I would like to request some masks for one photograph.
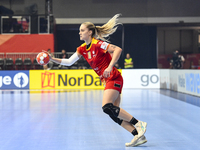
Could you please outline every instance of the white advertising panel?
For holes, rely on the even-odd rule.
[[[197,96],[200,96],[200,70],[180,70],[182,71],[177,71],[178,81],[178,91],[181,92]]]
[[[124,88],[160,88],[160,73],[159,69],[123,69],[122,72],[123,77],[124,81]]]
[[[177,91],[178,89],[178,75],[177,74],[178,70],[170,70],[170,89],[174,91]]]
[[[160,88],[163,89],[170,89],[170,70],[168,69],[163,69],[161,70],[160,71]]]

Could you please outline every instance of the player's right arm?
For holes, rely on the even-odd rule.
[[[50,61],[52,61],[58,64],[65,65],[66,66],[70,66],[74,64],[81,56],[78,52],[75,52],[70,58],[66,59],[62,59],[51,57],[50,56]]]

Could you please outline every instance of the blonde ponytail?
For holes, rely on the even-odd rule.
[[[117,22],[118,20],[118,16],[119,18],[120,14],[117,14],[112,18],[105,24],[101,26],[95,26],[93,23],[89,22],[82,23],[86,25],[89,30],[92,30],[92,37],[94,37],[98,39],[100,39],[104,41],[107,41],[107,39],[105,38],[110,37],[108,36],[112,34],[117,30],[118,26],[116,25],[122,24]]]

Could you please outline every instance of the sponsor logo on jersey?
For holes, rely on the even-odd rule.
[[[101,44],[101,48],[105,50],[107,50],[107,48],[109,44],[110,43],[104,42]]]
[[[91,59],[91,52],[89,50],[88,55],[88,59]]]

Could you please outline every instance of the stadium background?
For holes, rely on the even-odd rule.
[[[118,31],[110,38],[110,42],[123,48],[123,54],[119,61],[120,66],[123,68],[123,62],[126,53],[130,53],[133,58],[135,68],[169,68],[169,62],[166,60],[171,57],[172,52],[177,49],[188,58],[190,54],[199,52],[199,18],[200,12],[198,8],[199,2],[194,0],[172,1],[165,0],[163,1],[155,0],[151,1],[145,0],[140,1],[134,0],[127,0],[123,1],[117,0],[113,5],[113,0],[104,0],[100,1],[90,0],[82,1],[76,0],[72,1],[72,0],[67,1],[61,0],[56,1],[48,0],[44,1],[36,0],[35,1],[27,0],[9,1],[1,0],[1,5],[14,11],[14,15],[27,15],[31,7],[36,6],[37,10],[36,15],[42,14],[46,14],[47,1],[51,3],[48,15],[53,16],[54,26],[52,30],[54,34],[54,48],[51,49],[58,53],[63,49],[69,52],[74,52],[78,46],[82,43],[79,39],[78,31],[80,23],[87,21],[91,21],[97,25],[105,23],[112,16],[117,13],[121,13],[120,22],[124,23],[123,27],[120,26]],[[37,34],[37,29],[34,29],[35,25],[32,20],[32,31],[30,32]],[[185,69],[189,69],[191,60],[186,60]],[[199,60],[194,59],[195,66]],[[0,52],[4,51],[1,47]],[[37,47],[38,51],[41,47]],[[16,47],[13,51],[16,51]],[[27,51],[31,53],[31,50]],[[20,43],[19,45],[24,45]]]

